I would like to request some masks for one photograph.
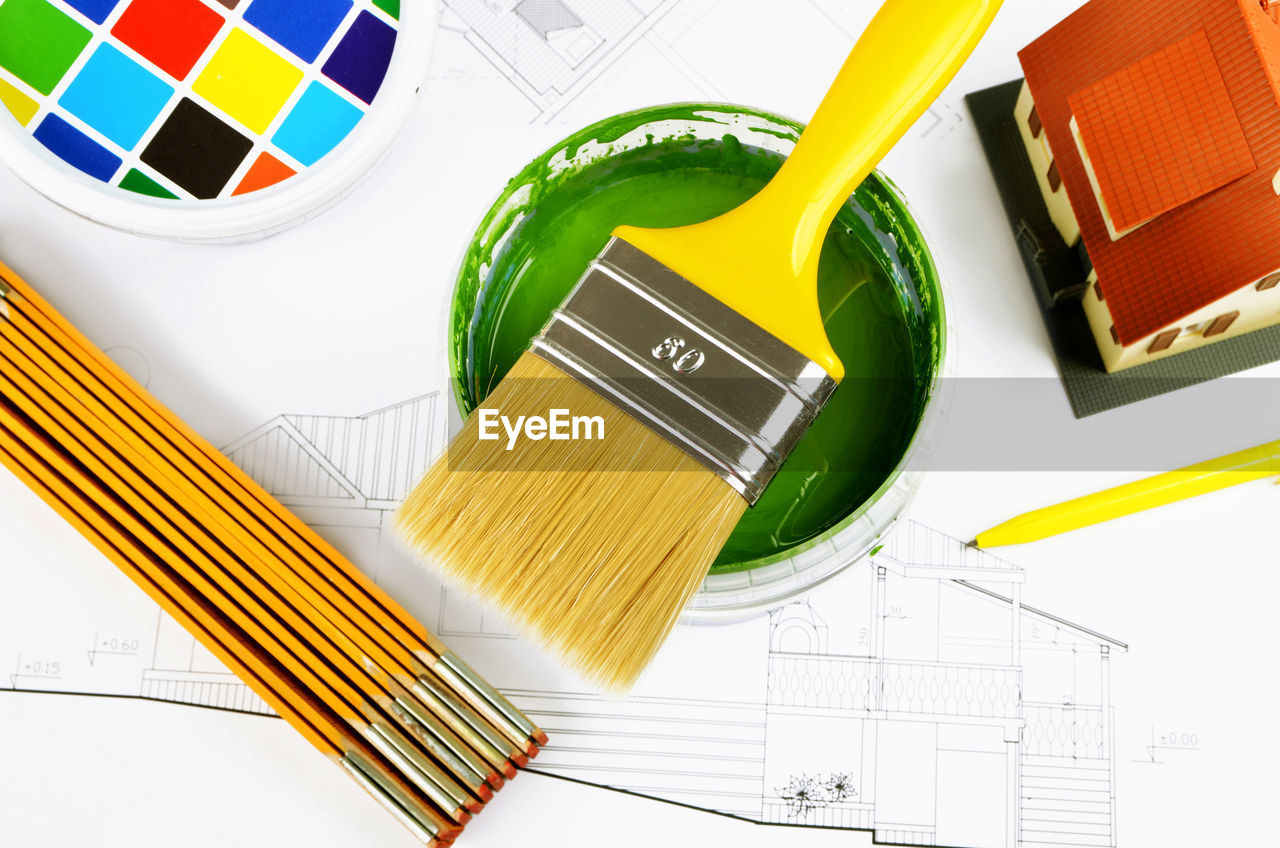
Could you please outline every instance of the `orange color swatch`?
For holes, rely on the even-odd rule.
[[[231,195],[235,196],[250,193],[276,184],[294,175],[295,171],[268,153],[263,152],[250,168],[243,179]]]

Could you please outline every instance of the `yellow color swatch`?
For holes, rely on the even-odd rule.
[[[192,87],[195,92],[255,133],[264,134],[303,77],[301,70],[241,29],[233,29],[211,59]]]
[[[26,126],[38,110],[39,106],[37,102],[19,90],[0,78],[0,101],[10,113],[14,115],[21,125]]]

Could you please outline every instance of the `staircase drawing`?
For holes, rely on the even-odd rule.
[[[1027,704],[1025,708],[1027,724],[1024,734],[1020,794],[1021,846],[1113,846],[1115,842],[1115,804],[1111,740],[1105,736],[1111,723],[1104,721],[1100,710],[1048,704]]]

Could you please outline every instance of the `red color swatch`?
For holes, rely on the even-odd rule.
[[[198,0],[133,0],[112,29],[112,35],[179,81],[184,80],[222,27],[224,17]]]
[[[263,152],[250,168],[241,182],[231,194],[235,196],[245,194],[269,187],[295,175],[295,171],[268,153]]]

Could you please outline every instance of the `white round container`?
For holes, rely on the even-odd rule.
[[[282,11],[308,16],[309,4],[286,0],[250,0],[196,9],[217,32],[185,75],[134,33],[152,24],[126,18],[177,14],[161,0],[121,0],[100,23],[78,10],[96,5],[48,0],[18,0],[79,40],[90,39],[46,95],[14,69],[34,78],[20,46],[9,46],[8,65],[0,32],[0,96],[0,159],[33,188],[75,213],[108,226],[141,235],[197,242],[234,242],[264,237],[312,217],[349,193],[385,155],[403,127],[425,75],[434,37],[436,2],[411,0],[402,4],[397,17],[386,10],[395,4],[370,0],[322,2],[339,22],[310,62],[253,25],[270,12],[276,24],[261,24],[287,42],[293,39],[279,21]],[[148,164],[148,152],[180,104],[192,104],[253,144],[216,196],[196,196]],[[394,45],[384,78],[367,103],[368,88],[356,94],[327,73],[342,65],[338,53],[346,43],[356,52],[364,42],[359,36],[371,32],[385,44],[387,30],[394,31]],[[38,139],[46,121],[66,137],[89,140],[122,162],[106,180],[74,167]],[[308,153],[295,158],[276,143],[294,118],[294,128],[351,126],[336,144],[311,162],[312,147],[290,146]],[[244,181],[264,153],[295,174],[263,187],[235,193],[257,180]],[[149,196],[120,187],[119,183],[135,170],[177,198]],[[165,85],[172,90],[159,114],[146,121],[156,97],[165,95]],[[254,98],[274,86],[280,97],[263,108]],[[41,26],[33,38],[49,38],[50,26]],[[136,81],[147,94],[139,96],[128,84]],[[146,129],[129,145],[144,120]],[[196,50],[209,31],[202,30]]]

